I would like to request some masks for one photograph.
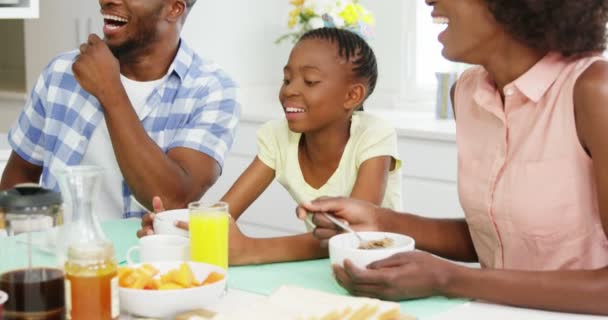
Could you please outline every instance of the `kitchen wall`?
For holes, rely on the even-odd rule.
[[[287,60],[292,44],[287,42],[275,46],[274,40],[287,31],[287,16],[291,7],[288,0],[268,0],[262,1],[240,0],[228,1],[198,1],[189,17],[183,33],[185,39],[201,54],[214,60],[224,67],[239,83],[243,89],[243,94],[249,100],[265,102],[275,102],[278,88],[282,79],[282,69]],[[368,105],[382,109],[393,108],[399,98],[402,75],[405,69],[403,58],[405,54],[401,51],[402,1],[383,0],[361,0],[362,4],[375,14],[376,20],[375,36],[370,40],[377,56],[379,67],[379,78],[376,91],[371,97]]]
[[[262,1],[240,0],[216,1],[200,0],[193,8],[183,31],[183,37],[198,53],[219,63],[241,86],[241,98],[245,112],[255,111],[262,106],[267,106],[272,110],[277,110],[277,93],[282,77],[282,69],[287,60],[292,44],[287,42],[277,46],[273,41],[287,30],[287,16],[291,8],[288,0],[266,0]],[[3,42],[0,58],[0,132],[6,132],[23,105],[24,93],[29,91],[44,66],[59,52],[77,48],[76,43],[90,30],[99,34],[102,23],[98,2],[94,0],[46,0],[40,2],[40,19],[26,20],[0,20],[0,38]],[[402,11],[406,9],[402,1],[361,0],[362,4],[376,15],[376,32],[370,42],[377,55],[379,67],[379,78],[376,90],[367,103],[366,108],[393,109],[400,100],[404,67],[402,43]],[[21,96],[11,95],[7,98],[3,91],[22,91]]]

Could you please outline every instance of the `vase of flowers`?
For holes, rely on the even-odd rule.
[[[288,15],[288,19],[287,23],[289,31],[276,39],[275,43],[280,43],[289,40],[294,44],[305,33],[310,30],[323,27],[332,27],[348,29],[356,33],[365,38],[370,38],[373,33],[372,28],[375,23],[374,15],[360,4],[358,0],[343,1],[313,0],[289,0],[292,8]]]

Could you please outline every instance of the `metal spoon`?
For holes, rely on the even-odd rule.
[[[346,224],[341,221],[341,220],[337,219],[331,215],[326,213],[322,214],[333,223],[340,227],[341,228],[355,235],[359,241],[359,247],[363,246],[368,243],[368,241],[363,239],[360,235]]]

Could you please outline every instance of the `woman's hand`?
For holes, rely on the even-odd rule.
[[[458,270],[459,266],[425,252],[407,252],[394,255],[386,259],[370,264],[367,269],[359,269],[346,259],[343,268],[334,264],[333,268],[335,277],[339,284],[354,295],[379,298],[385,300],[392,300],[396,301],[442,294],[442,290],[447,284],[453,273]]]
[[[154,234],[153,223],[156,214],[160,212],[165,211],[163,204],[160,197],[154,197],[152,201],[154,212],[148,212],[142,217],[141,224],[141,229],[137,231],[137,237],[141,238],[141,237]]]
[[[350,198],[337,197],[339,198],[322,197],[309,203],[304,203],[298,206],[297,210],[297,214],[300,219],[305,219],[308,213],[313,213],[312,221],[316,226],[312,234],[317,238],[322,241],[322,245],[326,245],[328,239],[337,234],[343,232],[342,229],[327,219],[322,213],[332,214],[337,218],[343,220],[353,228],[358,231],[375,231],[380,229],[377,212],[378,207],[368,202]]]

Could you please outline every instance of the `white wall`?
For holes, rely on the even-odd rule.
[[[287,16],[291,7],[288,0],[266,0],[262,1],[240,0],[216,1],[201,0],[193,7],[183,32],[183,36],[198,53],[217,62],[236,79],[248,99],[260,99],[266,102],[275,102],[282,77],[282,69],[287,60],[292,44],[288,42],[278,45],[274,45],[274,40],[287,31]],[[362,4],[376,16],[376,35],[370,42],[377,56],[379,67],[379,78],[376,92],[370,98],[368,106],[383,108],[391,108],[398,102],[401,74],[404,69],[403,58],[405,54],[401,52],[402,1],[384,0],[361,0]],[[247,102],[243,100],[243,106],[247,107]]]
[[[276,46],[273,41],[287,30],[287,16],[291,8],[288,0],[265,0],[261,1],[241,0],[199,0],[190,15],[182,35],[196,51],[203,56],[219,63],[235,78],[241,87],[241,101],[246,112],[252,112],[253,106],[269,106],[270,110],[278,110],[277,94],[282,78],[282,70],[292,46],[288,41]],[[24,31],[22,21],[15,22],[22,28],[16,32],[12,26],[5,29],[13,35],[20,35],[19,39],[10,41],[5,37],[11,48],[25,48],[25,57],[7,59],[19,65],[17,76],[22,77],[18,82],[22,85],[26,76],[26,92],[30,91],[42,68],[59,52],[76,48],[78,42],[82,42],[87,31],[98,31],[101,23],[97,2],[93,0],[43,0],[40,9],[40,19],[26,20]],[[376,20],[375,37],[369,40],[377,56],[379,68],[379,78],[376,90],[367,103],[365,108],[392,109],[399,104],[402,94],[405,53],[402,44],[403,11],[407,9],[403,0],[361,0],[362,4],[375,14]],[[24,102],[0,97],[0,132],[6,132]],[[0,82],[16,77],[8,74],[9,66],[0,63],[5,72],[0,72]]]

